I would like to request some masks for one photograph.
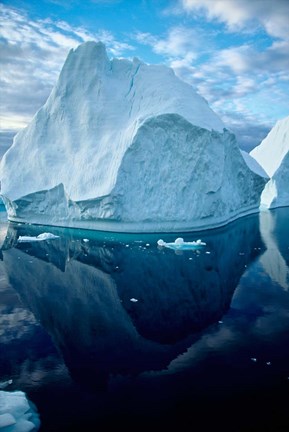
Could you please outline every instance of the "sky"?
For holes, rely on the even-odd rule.
[[[88,40],[101,41],[105,43],[110,57],[132,58],[137,57],[144,62],[152,64],[165,64],[173,69],[179,77],[192,85],[196,91],[204,97],[230,130],[235,133],[241,148],[248,151],[260,143],[277,121],[289,115],[289,0],[28,0],[0,0],[0,158],[9,147],[15,134],[27,125],[39,108],[44,104],[56,81],[69,50]]]

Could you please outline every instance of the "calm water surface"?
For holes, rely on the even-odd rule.
[[[167,241],[176,239],[176,235],[121,235],[26,225],[8,224],[3,220],[0,226],[0,381],[14,380],[5,390],[22,389],[36,405],[42,422],[41,431],[100,431],[121,429],[132,431],[146,430],[157,431],[167,430],[174,422],[176,431],[289,431],[289,207],[244,218],[224,228],[195,234],[182,234],[187,242],[201,238],[208,245],[199,251],[176,252],[158,247],[156,242],[160,237]],[[17,243],[19,235],[37,235],[48,230],[60,238],[41,242]]]

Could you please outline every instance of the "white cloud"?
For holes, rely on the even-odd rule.
[[[289,41],[279,41],[274,43],[266,49],[261,51],[250,45],[243,45],[221,50],[212,56],[211,63],[214,68],[226,67],[236,74],[243,73],[250,73],[254,75],[259,74],[259,75],[274,74],[282,72],[286,73],[288,75],[287,71],[289,70]]]
[[[170,28],[165,36],[155,36],[149,33],[138,32],[136,35],[136,40],[140,43],[151,46],[152,50],[157,54],[162,55],[175,61],[179,59],[180,62],[188,64],[198,57],[199,53],[204,51],[204,43],[202,43],[203,36],[200,31],[193,28],[181,26],[177,26]]]
[[[30,119],[30,116],[20,115],[14,115],[13,117],[5,115],[1,115],[0,118],[0,125],[1,129],[3,128],[5,132],[10,131],[16,131],[26,126]]]
[[[192,60],[196,55],[194,52],[196,48],[194,41],[196,40],[197,36],[194,30],[189,28],[179,27],[175,27],[170,30],[166,39],[162,39],[156,42],[154,49],[156,53],[161,54],[167,55],[171,57],[178,56],[189,56]]]
[[[250,17],[249,12],[242,4],[243,2],[239,0],[198,0],[182,0],[181,3],[183,7],[186,11],[202,11],[206,13],[209,19],[218,19],[223,22],[225,22],[230,26],[236,26],[238,27],[244,23]]]
[[[231,31],[239,30],[255,23],[255,25],[262,25],[268,34],[272,36],[288,40],[289,36],[288,27],[289,5],[288,0],[201,0],[180,0],[180,5],[185,12],[204,13],[210,21],[215,19],[226,24]]]
[[[226,66],[230,68],[234,72],[238,74],[244,72],[248,70],[248,63],[246,54],[249,48],[246,46],[240,46],[242,47],[224,49],[219,51],[215,56],[216,66]]]
[[[253,92],[254,91],[256,87],[256,83],[254,79],[251,77],[236,76],[237,82],[234,89],[234,90],[237,95],[241,96],[241,97]]]

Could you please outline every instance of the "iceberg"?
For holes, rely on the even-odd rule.
[[[177,238],[174,242],[166,242],[160,238],[157,242],[158,246],[163,247],[165,247],[176,250],[196,250],[201,248],[207,244],[199,239],[191,242],[185,242],[183,238],[179,237],[181,238]]]
[[[2,159],[0,167],[1,192],[10,221],[121,232],[184,232],[210,228],[225,224],[241,216],[258,211],[261,193],[266,181],[247,166],[241,154],[235,137],[191,86],[178,78],[170,68],[162,65],[148,65],[137,59],[108,59],[104,43],[87,42],[70,51],[56,84],[44,106],[38,111],[28,126],[16,135],[12,145]],[[25,163],[29,154],[29,164]]]
[[[261,208],[266,208],[270,209],[285,206],[289,206],[289,122],[289,116],[281,120],[279,120],[266,137],[259,145],[250,152],[250,154],[262,167],[269,175],[270,179],[264,188],[261,197]]]
[[[0,427],[1,431],[6,432],[14,432],[35,432],[39,430],[40,424],[39,416],[37,412],[36,408],[32,402],[28,400],[24,392],[20,391],[6,392],[8,391],[0,391]]]

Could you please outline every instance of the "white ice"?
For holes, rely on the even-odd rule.
[[[265,138],[260,144],[249,153],[264,169],[269,174],[270,178],[263,191],[261,197],[261,207],[266,208],[273,208],[285,206],[289,206],[289,116],[278,121]]]
[[[28,432],[32,431],[34,432],[38,431],[40,424],[39,416],[35,407],[27,398],[24,392],[20,391],[6,392],[8,391],[0,391],[0,428],[1,432]]]
[[[173,242],[166,242],[161,239],[160,238],[157,242],[158,246],[163,247],[165,247],[176,250],[188,250],[192,249],[195,250],[201,248],[207,244],[199,239],[195,241],[189,242],[185,242],[183,238],[178,238]]]
[[[19,236],[18,241],[19,243],[24,242],[31,242],[48,240],[53,239],[59,238],[59,236],[57,236],[51,233],[43,233],[36,236]]]

